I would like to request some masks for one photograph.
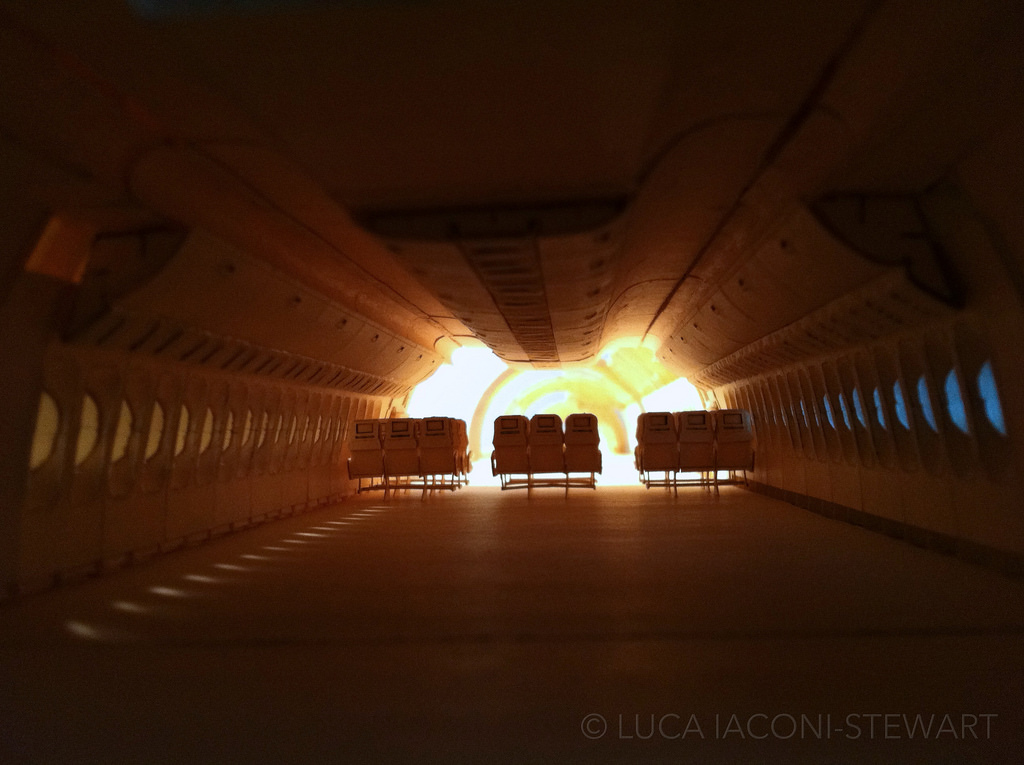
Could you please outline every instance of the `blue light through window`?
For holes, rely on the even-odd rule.
[[[967,416],[958,379],[955,370],[950,370],[946,377],[944,386],[947,409],[951,420],[958,429],[964,433],[968,433],[968,425]]]
[[[857,387],[854,387],[852,397],[857,418],[862,426],[866,427],[867,423],[865,414],[861,398],[861,395]]]
[[[825,413],[828,421],[830,425],[834,430],[835,427],[835,423],[833,411],[829,400],[827,395],[822,398]]]
[[[880,394],[879,388],[876,387],[873,392],[873,398],[877,420],[879,424],[882,428],[886,428],[883,406]]]
[[[986,416],[989,421],[996,430],[1003,435],[1007,435],[1006,427],[991,362],[987,360],[978,373],[977,381],[978,391],[983,403]]]
[[[931,401],[926,380],[922,374],[917,383],[917,388],[918,400],[922,410],[925,419],[929,426],[934,432],[938,431],[936,419],[931,405]]]
[[[898,419],[903,428],[909,430],[910,426],[909,417],[905,399],[903,394],[901,382],[896,381],[893,386],[893,393],[895,404],[895,410]]]
[[[851,419],[848,407],[844,397],[843,393],[839,393],[839,399],[840,409],[842,414],[843,420],[847,429],[851,429],[852,427]]]

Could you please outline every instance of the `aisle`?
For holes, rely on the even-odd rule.
[[[567,503],[557,490],[510,493],[482,488],[426,499],[368,497],[224,538],[119,573],[22,600],[0,609],[0,759],[4,762],[355,762],[734,762],[754,758],[777,762],[1011,762],[1021,748],[1024,701],[1024,583],[730,487],[716,502],[696,488],[671,495],[633,487],[574,492]]]

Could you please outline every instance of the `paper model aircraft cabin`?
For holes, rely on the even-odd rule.
[[[241,544],[252,534],[362,507],[409,508],[394,535],[321,561],[379,561],[373,592],[415,585],[410,570],[449,570],[422,557],[473,542],[473,562],[454,567],[448,583],[495,575],[493,589],[464,603],[512,608],[496,565],[556,553],[568,562],[612,548],[580,530],[595,522],[622,543],[655,528],[664,563],[651,578],[706,559],[681,553],[696,523],[716,524],[709,546],[748,532],[766,540],[795,526],[760,523],[781,513],[823,533],[863,533],[905,562],[924,555],[1016,589],[1024,564],[1024,6],[1003,0],[778,2],[357,0],[2,0],[0,23],[0,591],[12,614],[35,599],[74,597],[63,581],[117,582],[177,560],[195,545]],[[494,616],[481,633],[547,635],[540,599]],[[547,557],[529,565],[568,588],[611,568],[557,566]],[[877,563],[913,603],[935,577]],[[664,617],[672,597],[644,599],[627,584],[620,606]],[[835,555],[834,572],[851,556],[811,530],[794,548]],[[602,628],[653,636],[662,628],[604,615]],[[1019,612],[983,626],[1021,645]],[[710,634],[760,635],[752,612]],[[417,409],[416,394],[446,375],[441,403]],[[470,352],[486,357],[490,376],[468,389]],[[549,542],[494,556],[528,529]],[[796,635],[815,609],[779,607]],[[432,633],[409,615],[392,644]],[[765,586],[779,577],[734,564]],[[934,628],[975,636],[956,619]],[[427,602],[407,594],[366,604]],[[465,761],[492,761],[484,742]],[[642,580],[647,552],[630,556]],[[1003,670],[1021,687],[1019,662]],[[295,602],[289,619],[314,614]]]

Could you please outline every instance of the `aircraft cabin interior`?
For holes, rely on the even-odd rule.
[[[6,761],[273,762],[1018,762],[1024,739],[1024,5],[1004,0],[631,0],[0,0],[0,684],[0,758]]]

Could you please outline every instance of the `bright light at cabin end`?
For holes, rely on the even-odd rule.
[[[597,481],[603,485],[637,485],[637,475],[633,460],[637,416],[645,411],[675,411],[704,408],[696,388],[684,378],[676,378],[660,364],[651,350],[632,343],[619,342],[605,350],[591,366],[554,370],[514,369],[503,362],[488,349],[462,348],[453,353],[451,363],[441,366],[436,373],[415,388],[407,406],[408,417],[419,418],[441,415],[462,419],[470,425],[470,448],[475,459],[469,481],[474,485],[500,485],[497,477],[491,475],[489,460],[491,449],[491,425],[498,416],[511,415],[557,414],[564,422],[571,413],[593,413],[598,419],[604,468]]]

